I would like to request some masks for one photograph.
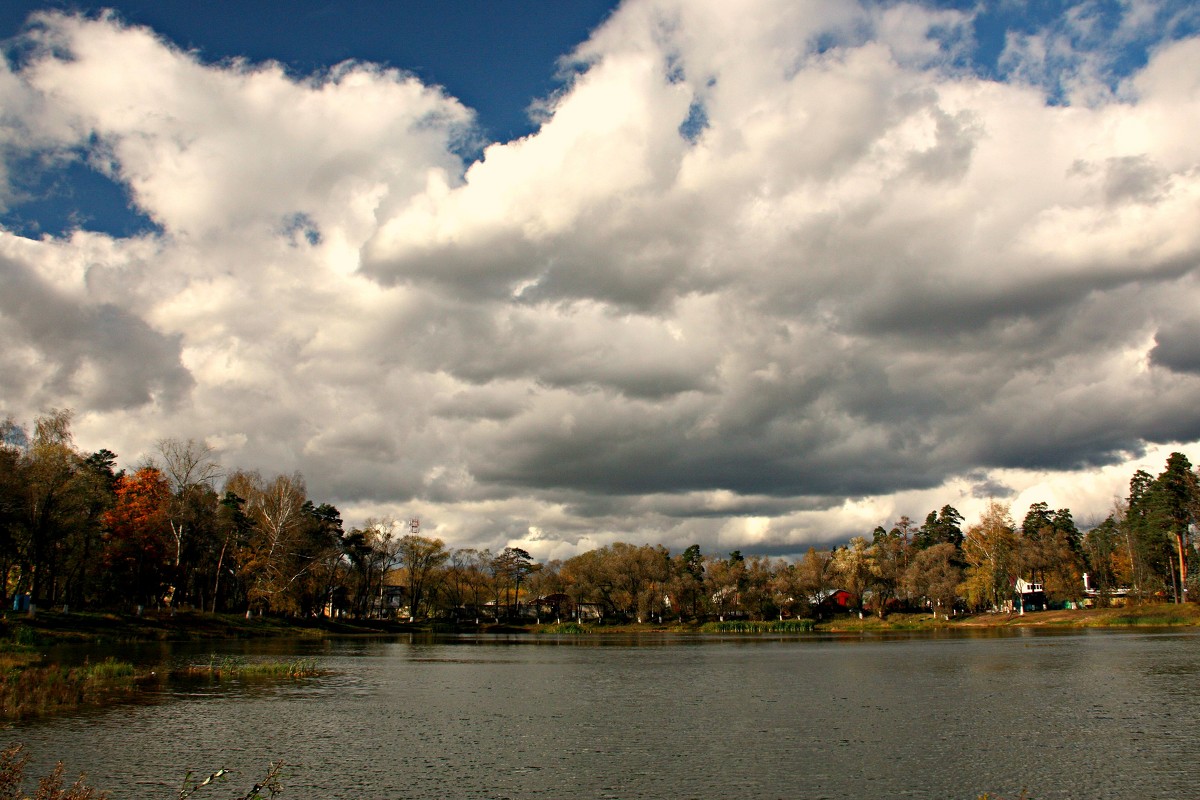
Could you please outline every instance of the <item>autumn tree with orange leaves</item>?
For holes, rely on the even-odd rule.
[[[109,590],[112,595],[123,594],[126,603],[152,605],[159,599],[170,578],[171,554],[169,518],[169,506],[172,496],[169,483],[162,473],[154,467],[144,467],[132,474],[119,476],[115,488],[115,504],[103,517],[108,530],[104,537],[102,560],[110,583]]]

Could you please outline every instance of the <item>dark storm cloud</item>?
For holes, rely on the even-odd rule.
[[[181,401],[195,382],[180,360],[180,338],[159,334],[141,319],[112,304],[85,304],[69,298],[38,280],[26,266],[13,259],[0,257],[0,324],[5,328],[9,345],[20,343],[36,352],[40,367],[47,369],[47,385],[19,385],[20,375],[8,375],[10,391],[41,398],[43,402],[77,401],[99,411],[143,406],[157,397],[168,407]]]
[[[1200,320],[1189,320],[1162,327],[1156,334],[1154,347],[1149,354],[1153,363],[1176,372],[1200,375]]]

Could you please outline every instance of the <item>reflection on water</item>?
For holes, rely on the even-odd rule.
[[[288,761],[284,798],[575,798],[974,797],[986,791],[1014,797],[1026,788],[1036,798],[1193,798],[1200,783],[1200,744],[1192,731],[1200,706],[1192,680],[1200,669],[1200,637],[1192,633],[1022,632],[1017,633],[717,638],[671,635],[533,637],[520,635],[293,641],[267,640],[221,643],[219,655],[315,658],[334,675],[298,683],[172,687],[160,702],[25,724],[7,733],[26,743],[41,769],[61,758],[119,797],[170,794],[188,769],[203,774],[222,767],[238,771],[233,789],[246,789],[274,758]],[[146,665],[206,662],[214,643],[126,647],[112,654]]]

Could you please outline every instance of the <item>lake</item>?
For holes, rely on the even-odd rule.
[[[179,686],[150,702],[11,726],[3,738],[24,742],[40,775],[58,759],[118,798],[173,798],[186,771],[235,770],[233,781],[201,797],[225,798],[247,790],[274,759],[286,760],[283,800],[430,798],[974,798],[985,791],[1014,799],[1025,789],[1031,798],[1194,798],[1200,796],[1200,635],[1194,632],[1022,631],[1004,633],[720,638],[677,635],[543,637],[529,635],[202,643],[132,647],[120,655],[144,664],[201,662],[212,652],[256,658],[310,656],[334,674],[284,685]]]

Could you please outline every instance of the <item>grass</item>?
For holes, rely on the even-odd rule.
[[[316,637],[358,635],[381,635],[409,632],[415,627],[386,620],[337,620],[322,618],[290,619],[255,617],[248,619],[242,614],[215,614],[190,610],[166,610],[148,611],[141,615],[104,612],[60,612],[39,610],[35,617],[10,612],[0,615],[0,653],[26,647],[41,647],[68,643],[91,644],[111,644],[152,641],[192,641],[210,639],[235,639],[277,637]]]
[[[1182,611],[1182,607],[1171,606],[1167,607],[1157,606],[1148,608],[1143,606],[1138,608],[1131,609],[1127,612],[1114,614],[1104,623],[1111,626],[1160,626],[1167,627],[1171,626],[1196,625],[1198,621],[1195,614]]]
[[[217,681],[232,679],[248,680],[277,679],[294,679],[311,677],[323,674],[314,659],[298,659],[281,661],[249,662],[241,658],[212,655],[206,664],[191,665],[169,671],[170,677],[176,678],[207,679]]]
[[[10,667],[0,677],[0,718],[10,720],[50,714],[117,698],[124,698],[136,690],[134,665],[109,659],[103,662],[68,669],[58,665],[23,664]]]
[[[212,656],[208,663],[173,669],[164,674],[137,670],[132,664],[112,659],[68,669],[56,664],[45,665],[24,660],[10,660],[0,670],[0,720],[15,720],[73,711],[78,708],[132,700],[149,685],[157,686],[164,680],[206,680],[216,682],[228,680],[257,681],[275,681],[301,679],[324,674],[313,659],[256,662]]]
[[[591,633],[592,629],[578,622],[572,621],[568,622],[549,624],[542,627],[538,632],[552,634],[584,634]]]
[[[807,633],[815,630],[815,621],[808,619],[755,621],[743,620],[704,623],[698,630],[703,633]]]

